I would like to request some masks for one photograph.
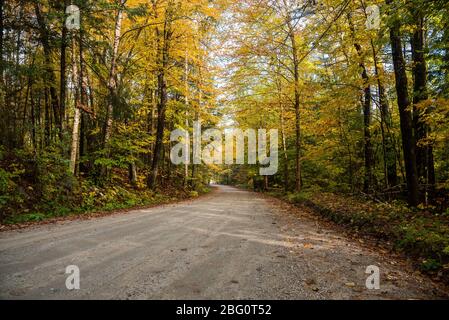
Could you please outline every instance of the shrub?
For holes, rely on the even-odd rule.
[[[288,201],[292,203],[302,203],[310,199],[310,193],[305,191],[304,191],[297,193],[298,192],[292,193],[288,193],[287,196]]]
[[[190,191],[190,196],[193,197],[198,197],[199,195],[197,191]]]

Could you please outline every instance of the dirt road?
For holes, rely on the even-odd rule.
[[[324,227],[306,215],[294,214],[263,196],[229,187],[218,186],[214,193],[193,201],[88,220],[62,222],[57,224],[38,226],[18,231],[0,232],[0,299],[7,299],[95,299],[306,299],[408,299],[437,298],[437,291],[429,281],[416,274],[403,263],[355,241],[346,239],[340,234]],[[364,286],[368,275],[364,272],[369,265],[379,265],[381,273],[380,290],[369,290]],[[80,270],[80,290],[67,291],[65,270],[67,265],[77,265]]]

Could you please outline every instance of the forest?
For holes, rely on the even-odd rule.
[[[200,195],[209,191],[209,182],[218,182],[266,192],[291,202],[309,204],[333,220],[384,238],[393,238],[397,244],[427,258],[422,261],[426,269],[438,269],[449,261],[449,7],[445,0],[143,0],[0,0],[0,223],[14,224],[97,211],[108,211],[168,202]],[[259,176],[259,164],[173,164],[170,158],[172,130],[183,129],[192,133],[194,121],[201,121],[203,128],[277,129],[279,133],[279,169],[275,175]]]

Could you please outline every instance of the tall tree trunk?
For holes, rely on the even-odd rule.
[[[299,80],[299,70],[298,51],[296,37],[293,27],[289,19],[288,25],[289,29],[289,37],[291,42],[293,59],[294,75],[294,99],[295,121],[295,191],[300,192],[301,190],[301,138],[300,115],[300,103]]]
[[[435,178],[433,154],[433,149],[431,145],[423,144],[429,133],[429,128],[424,122],[422,118],[423,112],[416,107],[417,104],[428,99],[427,84],[427,71],[424,53],[424,19],[421,12],[415,12],[416,29],[413,34],[411,42],[413,65],[413,77],[414,81],[413,88],[414,119],[413,118],[417,145],[416,150],[416,162],[419,182],[421,183],[435,185]]]
[[[153,137],[155,133],[155,121],[156,117],[157,101],[157,94],[155,89],[150,89],[150,95],[151,99],[150,104],[150,111],[148,115],[148,131],[149,135]],[[152,142],[151,141],[149,146],[150,150],[154,150],[154,143]],[[152,163],[152,159],[151,154],[149,154],[148,159],[148,164]]]
[[[52,66],[51,55],[50,37],[49,32],[47,28],[46,22],[41,12],[40,7],[37,1],[34,5],[36,16],[39,25],[40,39],[44,50],[45,72],[45,79],[46,85],[49,89],[51,102],[51,107],[53,112],[54,118],[55,123],[58,130],[58,134],[62,137],[62,127],[60,119],[60,110],[57,91],[56,88],[56,81]]]
[[[159,99],[157,109],[157,120],[156,139],[155,146],[153,152],[153,159],[152,163],[151,172],[148,184],[151,189],[155,188],[157,179],[158,172],[161,156],[163,145],[163,136],[165,125],[165,116],[167,100],[167,86],[165,76],[165,62],[162,67],[159,71],[158,78],[158,83]],[[164,58],[162,59],[165,60],[166,53],[163,53]]]
[[[187,51],[186,49],[185,58],[185,102],[186,106],[185,121],[185,128],[186,132],[185,141],[186,147],[185,149],[187,153],[189,158],[190,158],[190,151],[188,146],[190,145],[188,130],[189,130],[189,96],[188,98],[189,92],[189,85],[188,80],[189,82],[188,73],[188,60]],[[184,165],[184,187],[187,187],[188,183],[189,169],[189,163],[187,160]]]
[[[364,188],[365,192],[370,192],[373,187],[373,178],[374,156],[370,130],[371,120],[371,90],[370,85],[367,85],[364,90],[363,115],[364,113],[364,149],[365,167],[365,171]],[[368,78],[366,74],[366,68],[364,72],[364,76],[365,81],[368,81]]]
[[[360,60],[359,65],[361,69],[361,76],[364,82],[364,96],[362,104],[363,105],[364,125],[364,152],[365,168],[364,187],[364,191],[368,193],[372,190],[373,186],[373,180],[374,154],[372,145],[370,128],[371,122],[371,87],[369,83],[369,78],[367,70],[364,62],[363,61],[363,56],[362,47],[357,43],[353,43],[357,53]],[[355,39],[355,29],[351,19],[350,15],[348,15],[348,20],[351,32]]]
[[[51,137],[51,117],[49,109],[50,109],[49,105],[48,90],[47,88],[44,88],[44,113],[45,125],[44,142],[44,146],[47,147],[50,145]]]
[[[195,110],[194,119],[195,123],[199,121],[202,104],[203,97],[202,88],[202,76],[201,67],[199,67],[198,76],[198,81],[197,85],[198,91],[198,105]],[[195,152],[201,153],[201,151],[200,150],[196,151],[194,146],[193,147],[192,150],[192,158],[193,158],[191,174],[191,185],[192,189],[196,189],[196,173],[198,170],[197,166],[199,165],[195,163],[195,160],[196,156],[200,156],[199,154],[195,155]],[[195,144],[195,137],[192,137],[192,138],[193,146]],[[200,143],[200,141],[197,142]]]
[[[374,70],[377,82],[380,110],[381,124],[382,140],[383,156],[385,180],[385,188],[398,185],[397,167],[396,165],[397,155],[392,127],[393,127],[390,109],[387,98],[385,88],[382,82],[383,76],[384,74],[382,65],[379,61],[375,45],[373,39],[370,39],[370,43],[371,47],[374,65]],[[361,1],[362,6],[365,13],[365,17],[368,19],[365,2]]]
[[[410,105],[408,90],[408,83],[405,66],[405,62],[402,50],[402,43],[400,35],[400,22],[396,20],[392,22],[390,29],[390,39],[392,50],[392,57],[394,66],[397,98],[399,110],[401,131],[402,135],[402,142],[406,175],[408,194],[408,204],[415,207],[419,202],[419,191],[416,162],[416,145],[413,130],[413,124],[412,115],[409,109]],[[387,0],[387,4],[392,4],[394,0]]]
[[[167,95],[166,70],[168,64],[169,54],[169,45],[172,33],[171,27],[172,9],[170,3],[169,6],[166,10],[166,14],[162,36],[162,41],[158,42],[159,67],[158,72],[158,90],[159,96],[157,110],[158,117],[157,121],[156,138],[155,146],[153,152],[153,158],[151,170],[148,180],[148,185],[150,189],[154,189],[156,186],[158,172],[161,159],[163,160],[163,155],[161,155],[163,148],[163,137],[165,126],[166,107],[168,98]],[[159,33],[157,27],[155,32]]]
[[[79,48],[79,77],[78,79],[80,96],[79,97],[79,103],[78,109],[80,109],[81,115],[79,144],[78,145],[78,149],[79,158],[87,154],[87,147],[88,145],[86,141],[87,113],[82,111],[89,110],[88,105],[88,90],[87,71],[85,67],[84,55],[83,36],[83,31],[80,31],[78,44]],[[83,169],[85,168],[78,164],[78,168]]]
[[[81,116],[80,103],[80,96],[79,77],[77,65],[76,45],[75,38],[73,35],[72,40],[72,82],[75,88],[74,97],[74,119],[72,131],[71,147],[70,158],[70,163],[69,170],[74,176],[76,172],[78,151],[79,147],[79,142],[80,120]]]
[[[62,8],[63,11],[62,28],[61,44],[60,51],[60,98],[60,119],[62,130],[64,130],[65,119],[66,97],[66,88],[67,84],[66,77],[66,57],[67,41],[67,37],[68,31],[65,24],[65,15],[64,15],[66,7],[70,4],[68,0],[64,0],[64,5]]]
[[[33,90],[31,90],[30,96],[31,104],[31,111],[30,109],[31,115],[31,136],[32,138],[33,152],[35,156],[37,153],[38,145],[37,147],[36,134],[36,128],[35,109],[35,99],[33,94]]]
[[[288,179],[289,175],[288,164],[288,157],[286,139],[285,129],[285,125],[284,110],[282,102],[280,102],[281,113],[280,116],[281,127],[282,145],[284,160],[284,191],[288,191],[289,180]]]
[[[384,152],[384,163],[386,174],[386,187],[397,186],[397,173],[396,158],[397,158],[392,127],[392,122],[390,109],[382,80],[383,71],[381,66],[379,64],[376,51],[373,40],[371,40],[371,46],[373,54],[375,73],[377,80],[381,120],[382,140]]]
[[[282,100],[282,88],[280,80],[278,75],[276,75],[276,83],[278,100],[279,104],[280,114],[280,125],[281,131],[282,147],[284,159],[284,170],[283,174],[284,191],[287,192],[288,188],[288,158],[286,140],[285,127],[285,123],[284,106]]]
[[[108,84],[109,97],[108,101],[107,110],[107,117],[104,136],[104,146],[106,147],[109,143],[112,131],[113,123],[113,119],[114,105],[117,93],[117,65],[118,51],[120,43],[121,32],[123,16],[124,5],[126,2],[126,0],[119,0],[115,22],[114,35],[112,49],[111,64],[109,73]]]

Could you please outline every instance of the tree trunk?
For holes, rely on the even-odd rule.
[[[357,53],[360,60],[359,65],[361,69],[361,76],[364,82],[364,96],[362,104],[363,108],[364,122],[364,156],[365,166],[364,189],[365,192],[368,193],[372,190],[374,177],[373,178],[374,156],[373,147],[372,145],[370,128],[371,122],[371,87],[369,83],[369,78],[367,70],[365,64],[363,60],[363,56],[362,47],[357,43],[353,43]],[[351,19],[350,14],[348,14],[348,20],[350,29],[354,39],[355,37],[355,29]]]
[[[159,64],[158,77],[158,87],[159,97],[157,109],[158,118],[157,120],[156,141],[153,153],[153,158],[151,170],[148,180],[148,185],[150,189],[154,189],[156,186],[158,172],[161,159],[163,159],[161,154],[163,147],[163,137],[165,126],[165,117],[167,101],[168,97],[167,96],[166,69],[168,64],[169,54],[169,44],[172,33],[171,29],[172,9],[170,5],[166,10],[166,14],[165,19],[162,37],[162,44],[158,40],[158,54],[161,50],[158,66]],[[156,29],[157,36],[159,36],[159,32],[157,28]]]
[[[417,145],[416,150],[416,161],[419,183],[435,185],[435,178],[433,152],[432,146],[427,144],[423,144],[429,133],[429,128],[424,122],[421,116],[425,113],[417,109],[416,105],[428,99],[427,86],[427,71],[424,53],[424,27],[423,29],[424,20],[421,13],[415,13],[417,24],[411,42],[413,65],[413,76],[414,80],[413,89],[414,119],[413,119]]]
[[[88,90],[87,71],[85,67],[84,57],[83,36],[82,30],[79,33],[79,75],[78,79],[79,87],[79,95],[80,93],[78,109],[80,109],[81,116],[80,129],[80,135],[79,139],[78,150],[79,158],[87,154],[87,148],[88,144],[86,140],[87,114],[83,111],[89,110],[88,105]],[[78,168],[85,169],[83,166],[78,165]]]
[[[129,162],[129,180],[132,186],[136,186],[137,184],[137,167],[134,161],[133,160],[130,164]]]
[[[150,136],[154,136],[155,132],[155,121],[156,115],[155,117],[155,112],[157,108],[157,97],[156,90],[152,89],[149,90],[151,90],[150,94],[151,100],[150,107],[151,109],[148,115],[148,132]],[[152,163],[152,158],[150,153],[148,156],[148,164]],[[154,144],[152,141],[149,146],[150,150],[154,150]]]
[[[293,60],[294,74],[294,98],[295,120],[295,191],[300,193],[301,189],[301,138],[300,115],[300,104],[299,81],[299,71],[298,50],[296,41],[296,37],[292,26],[290,21],[288,22],[289,28],[289,36],[291,41],[292,49]]]
[[[390,39],[392,50],[392,56],[394,67],[397,97],[400,119],[400,124],[402,136],[402,141],[408,193],[408,201],[409,205],[414,206],[418,205],[419,199],[418,180],[416,162],[416,145],[413,130],[413,124],[411,112],[408,109],[410,106],[408,91],[408,87],[404,56],[402,52],[402,43],[400,35],[400,25],[397,20],[392,22],[390,29]],[[393,0],[387,0],[387,4],[391,4]]]
[[[75,39],[73,36],[72,41],[72,82],[75,87],[75,100],[74,105],[75,109],[73,126],[72,131],[71,147],[70,158],[70,165],[69,169],[72,174],[75,175],[79,145],[79,135],[81,112],[79,107],[80,103],[80,98],[79,77],[76,58],[76,50]]]
[[[390,109],[382,80],[383,74],[384,74],[382,66],[380,65],[373,39],[370,40],[373,58],[375,75],[377,79],[377,83],[379,99],[381,123],[382,140],[385,183],[386,188],[397,185],[398,181],[396,161],[397,157],[392,126],[392,121]],[[362,3],[367,19],[366,5]]]
[[[50,145],[51,137],[51,117],[49,109],[50,109],[49,105],[48,90],[47,88],[44,88],[44,108],[45,129],[44,142],[44,146],[47,147]]]
[[[203,98],[202,95],[202,87],[201,89],[202,83],[202,77],[201,68],[199,68],[198,85],[197,83],[198,89],[198,105],[195,111],[194,118],[195,122],[198,122],[199,120],[202,103]],[[192,163],[191,180],[191,185],[192,189],[195,189],[196,185],[196,177],[197,165],[194,160]],[[193,160],[196,157],[194,153],[195,151],[193,146],[192,151],[192,156]],[[194,142],[195,137],[192,137],[193,144],[195,144],[195,140]]]
[[[397,157],[395,147],[394,138],[392,130],[392,123],[391,114],[387,98],[385,92],[385,88],[382,82],[381,77],[382,70],[378,63],[377,54],[372,39],[371,41],[371,45],[373,52],[373,56],[375,69],[375,73],[377,80],[379,98],[381,122],[382,140],[384,152],[384,165],[386,173],[386,187],[397,186],[397,172],[396,159]]]
[[[370,85],[367,85],[364,90],[364,102],[363,106],[364,122],[364,151],[365,165],[365,169],[364,190],[368,193],[372,190],[373,186],[373,174],[374,160],[373,147],[372,145],[370,128],[371,122],[371,90]],[[368,81],[368,77],[364,78],[367,82]],[[366,75],[366,69],[363,73]]]
[[[189,100],[188,93],[189,95],[188,70],[188,61],[187,52],[186,50],[185,57],[185,102],[186,106],[185,121],[185,128],[186,132],[185,141],[186,147],[185,149],[188,154],[189,158],[190,156],[190,151],[188,147],[190,144],[188,131],[189,129],[189,118],[188,120],[189,114]],[[187,187],[188,183],[189,169],[189,163],[187,160],[184,165],[184,187]]]
[[[285,126],[284,111],[283,106],[281,101],[280,103],[281,113],[280,118],[281,126],[282,146],[283,150],[284,162],[284,191],[288,191],[289,180],[288,179],[289,174],[288,165],[288,161],[287,146],[286,141]]]
[[[153,159],[152,163],[151,172],[149,179],[148,185],[150,189],[154,189],[156,185],[157,178],[159,166],[159,163],[161,159],[161,154],[163,146],[163,136],[165,125],[165,115],[167,99],[167,91],[165,75],[165,65],[159,71],[158,80],[159,100],[157,108],[157,112],[158,116],[157,120],[156,139],[155,146],[153,152]]]
[[[49,89],[52,109],[56,126],[57,127],[59,136],[62,137],[62,127],[60,119],[60,110],[56,86],[55,74],[54,74],[52,66],[51,55],[50,38],[46,23],[40,9],[39,4],[37,1],[34,5],[37,20],[39,25],[40,39],[44,50],[45,72],[45,83]]]
[[[31,115],[31,133],[33,149],[33,154],[36,155],[37,153],[38,145],[37,147],[36,134],[36,128],[35,109],[35,100],[33,94],[33,90],[31,90],[30,96],[31,104],[31,111],[30,109]]]
[[[65,24],[65,15],[64,15],[66,7],[70,4],[68,0],[64,0],[64,5],[62,8],[63,12],[62,27],[62,34],[61,39],[60,56],[61,54],[60,61],[60,116],[59,114],[62,129],[64,129],[65,119],[66,97],[66,88],[67,84],[66,77],[66,57],[67,41],[67,37],[68,31]]]
[[[284,159],[284,170],[283,174],[284,186],[284,191],[287,192],[288,188],[288,158],[286,140],[285,127],[285,123],[284,106],[282,102],[282,89],[280,80],[277,74],[276,79],[276,83],[278,99],[279,103],[280,115],[280,125],[281,131],[282,147]]]
[[[126,0],[119,0],[119,5],[117,10],[116,21],[115,19],[114,38],[112,48],[111,64],[110,69],[108,81],[108,86],[109,96],[107,108],[107,117],[104,136],[104,146],[106,147],[109,143],[112,131],[113,121],[113,114],[114,110],[113,105],[114,105],[117,93],[117,65],[118,51],[120,42],[122,22],[123,18],[123,9]]]

